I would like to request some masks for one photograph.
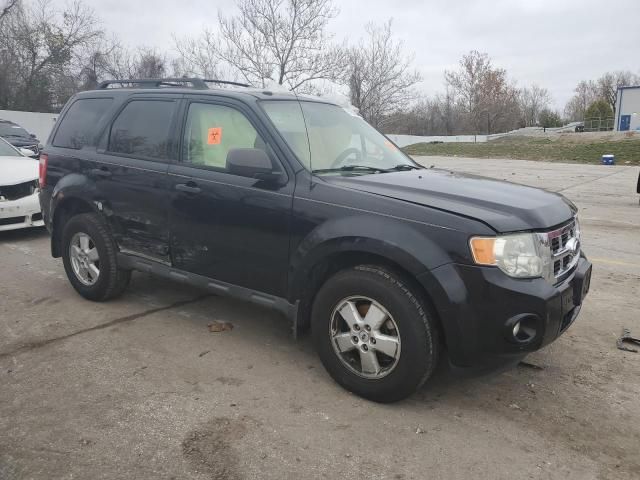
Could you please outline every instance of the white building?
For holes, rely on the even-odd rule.
[[[619,87],[617,91],[616,107],[615,130],[619,131],[640,130],[640,85],[636,86],[631,86]]]

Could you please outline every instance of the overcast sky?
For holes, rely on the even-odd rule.
[[[473,49],[488,53],[496,65],[505,68],[520,87],[535,83],[550,89],[556,108],[563,108],[577,82],[583,79],[595,79],[605,71],[630,70],[640,74],[640,0],[393,0],[334,0],[341,11],[328,27],[336,39],[356,41],[363,33],[363,26],[370,21],[381,23],[393,17],[395,35],[404,41],[406,51],[415,55],[414,65],[425,78],[420,88],[429,96],[443,90],[443,70],[454,68],[462,55]],[[173,54],[172,33],[180,36],[197,34],[205,25],[215,27],[218,8],[228,15],[235,12],[235,0],[86,0],[94,9],[106,30],[112,32],[126,45],[156,47]],[[53,0],[62,6],[67,0]]]

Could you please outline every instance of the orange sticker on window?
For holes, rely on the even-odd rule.
[[[223,128],[219,127],[208,128],[208,142],[206,142],[210,145],[219,145],[221,142],[222,133],[222,129]]]
[[[385,140],[384,142],[385,146],[389,148],[390,149],[394,149],[396,148],[394,144],[388,140]]]

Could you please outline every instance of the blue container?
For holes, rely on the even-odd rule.
[[[606,154],[608,155],[602,155],[601,159],[601,163],[604,165],[614,165],[615,163],[615,155],[611,154]]]

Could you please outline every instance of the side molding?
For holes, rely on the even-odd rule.
[[[201,275],[191,273],[151,260],[124,253],[118,253],[118,265],[122,268],[151,273],[159,276],[207,290],[215,294],[243,300],[281,312],[293,323],[294,336],[297,329],[298,301],[293,305],[283,298],[267,294],[243,287],[212,279]]]

